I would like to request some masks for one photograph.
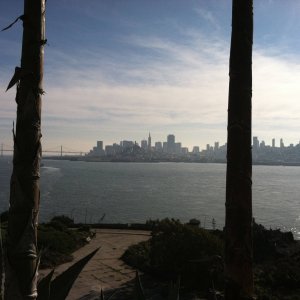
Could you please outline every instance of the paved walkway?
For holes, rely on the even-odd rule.
[[[98,295],[98,300],[101,288],[107,290],[117,288],[130,281],[135,277],[135,270],[128,266],[123,261],[119,259],[124,252],[130,245],[150,239],[150,232],[146,231],[126,230],[104,229],[96,229],[96,238],[93,238],[89,244],[78,250],[74,254],[74,259],[72,262],[61,265],[55,269],[55,275],[56,275],[62,272],[75,262],[99,247],[101,248],[85,267],[75,282],[67,300],[84,299],[95,299],[97,298],[90,295]],[[48,273],[50,270],[41,270],[40,275],[42,276]]]

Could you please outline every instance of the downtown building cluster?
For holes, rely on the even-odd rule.
[[[169,134],[165,142],[158,141],[153,144],[150,132],[148,138],[141,140],[140,144],[133,141],[124,140],[119,143],[114,143],[111,145],[106,145],[104,148],[103,141],[97,141],[97,145],[86,155],[89,157],[117,157],[132,156],[139,160],[147,159],[151,158],[151,160],[171,160],[175,158],[184,160],[188,159],[199,160],[200,158],[212,161],[216,159],[220,160],[224,160],[226,156],[226,145],[219,146],[219,142],[215,142],[213,146],[207,145],[206,148],[201,151],[199,146],[194,146],[190,152],[188,147],[183,147],[181,142],[176,142],[174,134]]]
[[[189,151],[188,147],[183,147],[181,142],[176,142],[174,134],[169,134],[166,141],[162,142],[158,141],[153,143],[150,132],[148,138],[141,140],[140,144],[135,141],[124,140],[119,143],[104,146],[102,141],[97,141],[96,146],[86,155],[86,159],[107,160],[146,161],[183,161],[216,162],[226,162],[227,144],[219,145],[219,142],[215,142],[214,145],[207,144],[205,148],[201,150],[199,146],[195,146]],[[252,151],[253,163],[264,164],[300,164],[300,142],[296,145],[292,144],[285,146],[282,137],[277,147],[276,142],[273,137],[271,144],[267,146],[264,141],[259,141],[258,137],[253,136]]]
[[[188,147],[182,147],[182,144],[179,142],[175,142],[175,135],[171,134],[167,135],[167,142],[162,142],[158,141],[153,144],[150,132],[147,139],[143,139],[140,144],[135,141],[124,140],[119,143],[114,143],[110,145],[103,146],[103,141],[97,141],[97,145],[87,154],[93,156],[101,156],[105,155],[108,156],[112,156],[117,155],[123,152],[128,152],[132,151],[137,147],[145,153],[151,153],[155,152],[162,153],[175,154],[179,155],[188,153]],[[194,152],[199,152],[199,147],[194,147]]]
[[[281,138],[278,146],[276,146],[276,142],[275,138],[273,138],[270,145],[266,145],[265,141],[259,141],[258,137],[254,136],[253,139],[252,153],[253,161],[257,163],[282,164],[280,163],[295,164],[300,164],[300,141],[297,145],[290,144],[286,147],[282,138]]]

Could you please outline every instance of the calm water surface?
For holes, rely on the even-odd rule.
[[[66,214],[72,217],[77,221],[98,222],[105,212],[105,222],[146,222],[144,220],[168,217],[178,218],[185,222],[194,217],[200,219],[203,226],[211,228],[211,219],[215,218],[217,227],[223,227],[225,210],[225,180],[226,164],[168,163],[92,163],[82,162],[45,160],[44,165],[41,169],[41,197],[40,218],[43,222],[58,214]],[[253,214],[257,221],[268,227],[292,230],[296,238],[300,238],[300,167],[268,166],[253,166]],[[10,160],[1,158],[0,163],[0,206],[1,210],[7,209],[9,196],[9,183],[12,166]]]

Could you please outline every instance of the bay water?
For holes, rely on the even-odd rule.
[[[194,163],[131,163],[111,162],[96,163],[79,161],[55,160],[44,160],[41,170],[41,190],[40,221],[48,221],[52,216],[64,214],[74,218],[76,222],[83,222],[92,223],[102,221],[106,223],[131,223],[144,222],[150,219],[175,218],[185,222],[193,218],[199,219],[202,227],[212,228],[212,219],[215,219],[216,227],[220,228],[224,227],[225,213],[225,186],[226,164]],[[268,228],[279,228],[285,231],[291,230],[296,238],[300,240],[300,167],[284,166],[253,166],[253,215],[258,223],[262,224]],[[11,158],[0,157],[0,211],[8,210],[9,192],[9,184],[12,168]]]

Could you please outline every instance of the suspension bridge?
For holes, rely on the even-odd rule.
[[[49,156],[51,155],[58,156],[62,157],[67,155],[70,156],[70,155],[75,156],[82,156],[88,153],[83,151],[71,149],[66,147],[62,145],[54,147],[46,149],[42,149],[42,154],[45,155]],[[6,154],[13,153],[13,146],[9,145],[6,145],[2,143],[1,146],[0,152],[0,156],[3,157],[5,153]]]

